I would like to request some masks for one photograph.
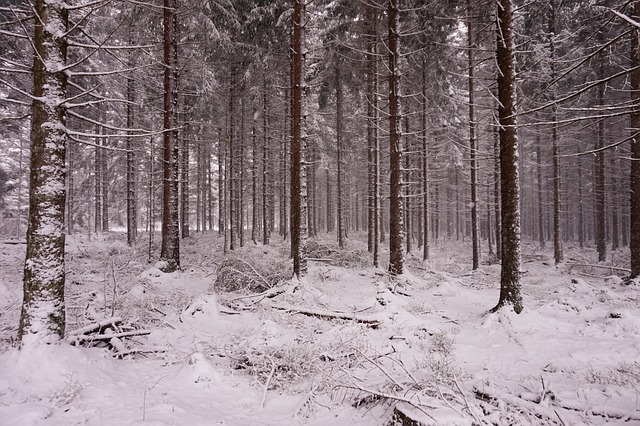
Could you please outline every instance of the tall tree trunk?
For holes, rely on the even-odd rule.
[[[630,279],[640,277],[640,67],[640,30],[634,28],[632,32],[631,41],[631,65],[633,69],[631,73],[631,93],[634,109],[630,116],[630,126],[634,136],[631,140],[630,196],[630,215],[629,219],[630,235],[630,262],[631,268]],[[632,19],[639,23],[640,20],[640,1],[634,1],[632,8]]]
[[[560,158],[558,142],[557,107],[555,103],[556,96],[554,88],[551,88],[552,115],[551,119],[552,123],[552,145],[553,167],[554,229],[554,253],[555,263],[558,264],[563,261],[562,220],[562,205],[561,201],[562,193],[562,183],[560,165]],[[550,78],[553,82],[556,78],[555,65],[555,34],[556,30],[555,15],[555,1],[551,0],[549,5],[550,9],[549,20],[550,52]]]
[[[611,197],[611,207],[610,211],[611,215],[611,250],[614,251],[618,250],[620,244],[619,233],[619,195],[617,175],[619,169],[619,165],[616,156],[618,155],[615,149],[610,157],[611,169],[611,189],[610,193]]]
[[[538,135],[536,139],[537,181],[537,189],[538,211],[537,220],[538,218],[538,233],[540,248],[545,248],[546,244],[545,240],[544,223],[543,183],[542,165],[541,152],[541,143],[540,138]]]
[[[370,247],[373,257],[373,266],[377,268],[379,264],[380,226],[380,205],[379,188],[380,164],[378,128],[378,47],[377,21],[378,13],[375,7],[369,7],[368,39],[367,44],[368,54],[367,58],[368,64],[367,94],[368,100],[368,114],[367,129],[370,163],[369,186],[368,190],[369,198],[369,204],[368,219]]]
[[[412,205],[410,185],[411,179],[411,166],[410,155],[407,154],[412,152],[410,133],[410,127],[408,114],[404,114],[405,129],[404,136],[404,152],[407,153],[403,157],[404,166],[403,175],[403,179],[404,183],[403,187],[404,191],[404,225],[406,254],[412,252],[412,241],[413,235],[412,228],[411,213]]]
[[[163,30],[164,40],[164,94],[163,145],[163,204],[162,227],[162,242],[160,260],[164,262],[163,272],[172,272],[180,268],[180,240],[178,210],[178,159],[179,149],[176,138],[176,121],[175,117],[176,95],[175,78],[173,72],[176,65],[174,50],[178,48],[175,36],[175,24],[174,15],[176,11],[176,0],[164,0]]]
[[[340,71],[339,60],[336,59],[335,70],[336,98],[336,131],[337,153],[337,183],[336,187],[337,191],[337,239],[339,248],[344,248],[345,244],[345,212],[344,187],[343,189],[344,181],[343,171],[344,165],[344,159],[342,133],[343,124],[342,105],[343,101],[342,90],[342,85],[340,75]]]
[[[307,198],[305,153],[306,147],[305,122],[305,93],[304,81],[305,59],[305,38],[304,34],[305,20],[305,0],[293,0],[294,5],[293,18],[292,51],[292,70],[291,107],[292,118],[291,149],[291,231],[291,252],[293,260],[293,273],[298,279],[307,275]]]
[[[497,9],[497,50],[498,82],[500,157],[502,214],[502,248],[501,287],[499,301],[493,312],[506,305],[511,305],[516,313],[520,313],[523,309],[520,278],[521,253],[520,242],[519,180],[518,138],[516,125],[515,108],[516,89],[514,55],[514,48],[512,36],[512,23],[513,13],[511,0],[500,0]]]
[[[399,77],[400,73],[398,68],[399,64],[400,49],[398,21],[400,0],[389,0],[387,12],[388,16],[388,44],[389,54],[388,58],[389,80],[389,132],[390,154],[390,194],[389,198],[390,208],[389,250],[390,250],[389,272],[394,275],[398,275],[404,273],[403,232],[403,216],[402,183],[401,169],[402,161],[401,132],[400,127],[401,123]]]
[[[188,238],[190,235],[190,230],[189,217],[190,213],[189,194],[189,143],[188,139],[182,131],[182,136],[179,141],[181,146],[181,165],[180,169],[181,203],[181,234],[182,238]]]
[[[423,57],[422,66],[422,97],[421,101],[422,111],[422,130],[421,134],[422,142],[422,210],[423,232],[423,260],[429,259],[429,216],[430,212],[429,205],[429,183],[428,176],[429,172],[428,161],[427,119],[427,91],[426,58]]]
[[[480,262],[480,245],[478,227],[478,201],[477,188],[478,184],[477,179],[477,147],[476,132],[475,101],[474,50],[472,14],[471,0],[466,0],[467,12],[467,38],[468,60],[468,79],[469,101],[468,111],[469,131],[470,164],[471,215],[472,249],[472,269],[475,270],[479,268]]]
[[[66,76],[68,12],[66,1],[51,2],[36,0],[34,10],[36,15],[33,42],[35,50],[33,69],[33,100],[31,108],[31,142],[29,216],[26,253],[23,281],[24,291],[18,337],[23,347],[55,342],[63,337],[65,329],[64,289],[65,285],[65,236],[64,232],[65,218],[65,160],[67,136],[65,132],[66,118],[67,76]]]
[[[495,158],[494,177],[494,198],[495,220],[496,248],[496,257],[501,260],[502,256],[502,240],[501,203],[500,172],[500,152],[499,133],[499,129],[496,127],[494,131],[494,154]]]
[[[271,174],[268,169],[272,166],[270,160],[270,147],[268,111],[267,80],[265,71],[263,78],[263,141],[262,152],[263,156],[262,161],[262,212],[263,230],[262,241],[263,245],[269,245],[271,226],[271,193]]]
[[[236,189],[237,183],[235,127],[235,101],[237,95],[235,90],[237,69],[235,65],[232,65],[229,86],[228,127],[227,131],[228,135],[228,175],[227,188],[228,196],[227,201],[229,213],[227,219],[230,225],[229,236],[229,249],[232,251],[236,249],[237,239],[237,234],[236,230],[237,222],[237,193]]]
[[[127,167],[126,178],[127,206],[127,244],[132,247],[135,243],[137,235],[137,222],[136,181],[136,159],[134,147],[133,138],[129,130],[126,139],[126,169]],[[127,129],[133,129],[135,120],[134,113],[135,92],[133,75],[127,78],[127,122]],[[129,66],[133,66],[133,55],[130,53],[129,62]],[[130,30],[129,35],[129,43],[133,44],[132,32]]]
[[[257,191],[258,187],[258,163],[257,132],[257,107],[255,99],[253,103],[252,126],[252,224],[251,239],[253,244],[257,244],[259,230],[258,219],[258,214],[260,210],[258,204],[258,195]]]
[[[604,146],[604,121],[600,120],[597,124],[597,138],[596,147],[599,151],[596,153],[595,160],[595,216],[596,224],[595,228],[596,236],[596,245],[598,256],[598,261],[602,262],[606,261],[607,242],[606,241],[606,210],[605,205],[606,201],[605,178],[605,154],[602,149]],[[604,83],[597,88],[597,95],[598,105],[603,105],[604,87]]]
[[[102,165],[103,152],[101,147],[102,143],[102,138],[100,138],[100,127],[96,125],[96,132],[98,135],[94,149],[94,201],[95,205],[94,214],[94,231],[97,233],[102,231]]]

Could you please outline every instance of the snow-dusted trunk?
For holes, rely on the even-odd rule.
[[[468,115],[470,162],[470,180],[471,202],[471,221],[472,243],[472,269],[477,270],[480,264],[480,246],[478,226],[478,200],[477,189],[478,185],[477,178],[477,144],[476,133],[475,100],[475,79],[474,72],[475,68],[474,59],[474,47],[471,0],[467,0],[466,4],[467,12],[467,34],[468,64],[468,84],[469,96]]]
[[[344,184],[344,174],[343,129],[343,96],[339,60],[336,59],[335,70],[336,98],[336,133],[337,155],[337,241],[340,248],[344,248],[345,244],[345,214]]]
[[[545,240],[544,223],[544,215],[543,184],[542,162],[541,153],[541,142],[539,134],[536,139],[536,153],[537,187],[538,213],[537,217],[538,227],[538,235],[540,247],[545,248],[546,244]]]
[[[505,305],[511,305],[516,313],[520,313],[523,309],[521,292],[520,273],[521,257],[520,234],[519,185],[518,135],[516,126],[515,105],[516,88],[514,54],[514,48],[512,36],[512,21],[513,13],[511,0],[500,0],[497,9],[497,48],[498,82],[498,96],[499,106],[498,111],[499,125],[502,215],[501,213],[502,235],[501,288],[499,301],[494,311]]]
[[[66,190],[65,189],[66,119],[64,103],[67,95],[67,79],[65,69],[67,58],[67,46],[66,33],[68,25],[68,12],[65,0],[35,0],[35,27],[33,42],[35,50],[33,70],[33,99],[31,111],[31,147],[29,213],[26,255],[23,280],[24,292],[18,337],[24,347],[44,343],[53,343],[63,337],[65,329],[64,289],[65,283],[65,261],[64,256],[65,244],[64,223]]]
[[[126,138],[126,181],[127,203],[127,242],[129,246],[134,245],[137,237],[137,214],[136,191],[136,160],[133,139],[129,131]],[[134,106],[135,96],[133,75],[127,78],[127,105],[126,110],[127,116],[126,120],[128,129],[132,129],[134,125]],[[129,32],[129,43],[133,45],[133,39],[131,29]],[[133,67],[133,55],[130,54],[129,66]]]
[[[305,5],[304,0],[294,0],[292,44],[292,77],[291,100],[291,116],[292,120],[291,131],[291,211],[290,215],[291,221],[290,231],[291,235],[291,252],[293,260],[293,272],[299,279],[307,275],[307,197],[305,153],[306,148],[305,121],[305,93],[304,80],[305,58],[304,45]]]
[[[630,197],[630,263],[631,269],[630,278],[636,278],[640,276],[640,137],[638,132],[640,132],[640,68],[640,30],[634,28],[632,32],[631,41],[631,59],[633,70],[631,73],[631,93],[634,109],[630,117],[630,126],[634,136],[631,141]],[[640,1],[634,1],[632,8],[632,17],[636,22],[640,20]]]
[[[379,250],[380,236],[379,227],[380,223],[379,204],[379,150],[378,125],[378,98],[377,63],[378,59],[377,12],[374,7],[369,7],[368,21],[367,59],[368,65],[367,91],[368,105],[367,114],[368,118],[367,129],[369,156],[368,207],[368,247],[373,256],[373,267],[379,267]]]
[[[261,209],[258,205],[258,158],[259,158],[257,146],[257,108],[255,98],[253,103],[252,126],[252,161],[251,165],[252,169],[252,222],[251,239],[253,244],[257,244],[259,229],[259,220],[258,213]]]
[[[178,164],[179,148],[176,135],[176,118],[175,114],[176,102],[176,96],[175,77],[173,71],[176,64],[174,51],[177,47],[175,35],[175,24],[174,15],[176,11],[176,0],[164,0],[164,15],[163,20],[164,34],[164,78],[163,82],[164,88],[163,151],[163,204],[162,227],[162,240],[160,260],[166,262],[163,271],[172,272],[180,268],[180,239],[178,209]]]
[[[554,229],[554,256],[556,264],[561,263],[563,259],[562,222],[562,184],[558,134],[557,115],[557,110],[555,89],[552,87],[550,91],[552,106],[552,145],[553,167],[553,187]],[[555,47],[555,35],[556,31],[555,8],[555,1],[551,0],[549,4],[550,9],[548,26],[550,41],[550,73],[549,77],[552,82],[556,80]]]
[[[422,65],[422,98],[421,102],[422,108],[422,131],[421,135],[422,143],[422,206],[423,236],[423,260],[429,259],[429,210],[429,185],[428,176],[429,172],[428,155],[427,124],[427,88],[426,81],[427,77],[426,72],[426,58],[423,58]]]
[[[494,133],[494,155],[495,159],[494,176],[494,198],[495,220],[496,246],[496,255],[499,260],[502,255],[502,234],[501,211],[500,169],[500,154],[499,131],[496,126]]]
[[[401,132],[400,128],[401,120],[399,86],[399,30],[398,26],[399,0],[389,0],[387,5],[388,23],[388,44],[389,54],[388,58],[389,80],[389,132],[390,154],[390,192],[389,201],[390,205],[389,220],[389,248],[390,252],[389,271],[392,275],[404,273],[403,232],[403,203],[401,191],[402,185],[401,167],[402,163]]]
[[[597,152],[594,159],[595,173],[595,233],[596,245],[598,256],[598,261],[603,263],[606,259],[607,252],[606,229],[606,215],[605,160],[605,154],[603,150],[605,143],[605,128],[604,120],[599,120],[597,124],[597,133],[596,146]],[[604,106],[604,83],[597,88],[597,102],[599,106]],[[603,78],[602,64],[600,67],[599,78]]]
[[[270,241],[272,204],[271,189],[271,179],[272,173],[268,170],[273,166],[270,162],[270,147],[268,105],[267,87],[266,71],[263,76],[263,124],[262,169],[262,224],[263,230],[262,241],[263,245],[268,245]]]
[[[613,153],[610,157],[611,185],[612,190],[610,191],[611,201],[610,199],[611,205],[610,211],[611,217],[611,251],[617,251],[620,245],[619,231],[619,218],[620,212],[618,180],[617,175],[619,169],[620,171],[620,166],[616,158],[618,154],[616,149],[614,149]]]

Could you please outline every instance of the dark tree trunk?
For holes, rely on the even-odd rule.
[[[294,0],[293,20],[292,49],[292,63],[291,116],[292,120],[291,131],[291,227],[291,252],[293,260],[293,273],[298,279],[307,275],[307,198],[305,152],[306,148],[306,138],[304,125],[305,117],[305,92],[304,81],[305,59],[304,45],[305,7],[304,0]]]
[[[501,260],[502,256],[502,244],[501,199],[500,176],[500,152],[499,129],[496,127],[494,134],[494,154],[495,158],[494,177],[494,198],[495,220],[496,246],[496,257]]]
[[[337,240],[340,248],[344,248],[345,244],[345,212],[344,187],[343,189],[344,181],[343,171],[344,165],[344,159],[342,135],[343,121],[342,107],[343,99],[339,60],[336,60],[335,69],[336,99],[336,132],[337,154],[337,183],[336,187],[337,191]]]
[[[605,179],[605,154],[602,149],[604,146],[604,121],[600,120],[597,124],[597,140],[596,147],[599,151],[596,153],[595,160],[595,219],[596,246],[598,255],[598,261],[602,262],[606,261],[607,244],[606,237],[606,209],[605,204],[606,200]],[[598,105],[603,105],[604,87],[602,83],[597,90]]]
[[[174,15],[176,11],[176,0],[164,0],[164,14],[163,18],[164,36],[164,94],[163,145],[163,204],[162,227],[162,242],[160,260],[166,262],[163,271],[172,272],[180,268],[180,241],[178,207],[178,161],[179,149],[176,138],[176,122],[175,118],[176,96],[175,78],[173,71],[176,65],[174,51],[177,47],[175,35],[175,24]]]
[[[559,265],[563,260],[562,210],[562,185],[560,159],[558,140],[557,111],[555,88],[550,90],[552,106],[552,145],[553,167],[554,231],[554,253],[555,263]],[[555,1],[551,0],[549,5],[550,9],[549,19],[550,49],[550,78],[553,82],[556,78],[555,65],[555,34],[556,30],[555,17]]]
[[[478,201],[477,188],[478,184],[477,179],[477,146],[476,133],[475,100],[474,49],[471,0],[467,0],[466,4],[467,8],[467,38],[468,60],[468,79],[469,101],[468,109],[470,161],[471,221],[472,243],[472,269],[475,270],[479,268],[480,264],[480,245],[478,227]]]
[[[390,154],[390,192],[389,201],[390,205],[389,220],[390,224],[389,235],[389,247],[390,253],[389,272],[394,275],[398,275],[404,273],[404,264],[403,241],[404,236],[403,229],[402,171],[402,154],[400,125],[401,121],[399,80],[399,58],[400,54],[398,21],[399,9],[399,0],[389,0],[387,12],[388,16],[388,44],[389,54],[388,58],[389,80],[389,132]]]
[[[373,267],[379,267],[380,223],[380,211],[379,186],[380,178],[378,124],[378,80],[377,76],[378,70],[378,56],[377,11],[374,7],[370,7],[368,17],[369,21],[368,26],[367,41],[368,57],[367,55],[368,67],[367,92],[368,104],[367,117],[368,115],[367,128],[369,155],[369,162],[370,166],[368,188],[369,199],[368,222],[368,232],[369,250],[373,253]]]
[[[513,13],[511,0],[500,0],[497,9],[497,52],[498,80],[500,159],[502,215],[502,248],[501,287],[499,301],[493,312],[506,305],[511,305],[516,313],[520,313],[523,309],[521,292],[520,273],[521,256],[520,239],[519,182],[518,138],[516,126],[515,109],[516,84],[515,77],[514,50],[512,35],[512,21]]]
[[[539,243],[541,248],[545,248],[546,245],[544,227],[544,218],[543,187],[542,161],[541,156],[541,143],[539,135],[536,140],[537,178],[537,187],[538,213],[537,217],[538,221],[538,231]]]
[[[426,81],[427,77],[426,72],[426,58],[423,58],[422,65],[422,99],[421,103],[422,107],[422,131],[421,135],[422,141],[422,206],[423,236],[423,260],[427,260],[429,257],[429,212],[430,214],[429,204],[428,155],[427,124],[427,88]]]
[[[34,57],[33,72],[33,100],[31,108],[31,142],[29,216],[26,253],[23,281],[24,291],[18,338],[23,347],[56,342],[64,336],[65,322],[64,288],[65,284],[65,236],[64,232],[65,218],[65,162],[67,135],[64,130],[66,123],[66,114],[67,76],[64,70],[67,60],[67,49],[66,30],[68,26],[68,13],[65,2],[47,2],[43,0],[36,0],[34,11],[36,15],[33,45],[37,53]]]
[[[262,178],[262,212],[263,230],[262,241],[264,245],[269,245],[271,226],[270,202],[271,198],[271,174],[268,169],[272,166],[270,163],[270,149],[269,144],[270,142],[268,130],[269,126],[268,115],[268,105],[266,71],[263,80],[263,139]]]
[[[630,117],[630,126],[634,136],[631,140],[631,157],[630,182],[630,249],[631,269],[630,278],[636,278],[640,276],[640,135],[640,67],[640,33],[639,28],[634,28],[632,32],[631,43],[631,64],[633,68],[631,75],[632,100],[634,105],[634,109]],[[632,9],[632,17],[636,22],[640,21],[640,1],[634,1]]]
[[[127,169],[126,176],[127,208],[127,242],[129,246],[134,246],[137,235],[137,222],[136,181],[136,160],[133,139],[129,131],[126,140],[126,147],[127,151],[126,158],[126,165]],[[133,129],[135,120],[134,113],[135,92],[133,75],[127,78],[127,129]],[[129,37],[130,44],[133,44],[133,38],[130,32]],[[133,66],[133,61],[130,59],[130,66]]]

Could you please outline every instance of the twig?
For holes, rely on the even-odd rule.
[[[385,370],[381,365],[370,358],[362,352],[359,350],[354,348],[354,350],[358,353],[377,368],[390,380],[397,386],[400,388],[403,388],[402,384],[400,383]]]
[[[276,364],[277,363],[273,362],[270,372],[266,379],[265,383],[263,386],[263,393],[262,400],[260,406],[262,408],[264,408],[267,392],[269,384],[274,374],[276,368]]]

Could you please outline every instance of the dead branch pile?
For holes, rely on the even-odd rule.
[[[307,245],[308,255],[308,259],[314,261],[312,260],[327,262],[333,265],[345,267],[364,267],[369,265],[370,261],[370,255],[366,250],[358,249],[349,250],[345,249],[340,249],[334,246],[322,244],[318,241],[310,240]]]
[[[239,258],[228,258],[223,261],[218,270],[216,278],[213,284],[214,289],[219,292],[235,292],[239,291],[245,293],[260,293],[272,288],[285,281],[291,278],[292,274],[290,262],[280,262],[262,263],[246,260]]]
[[[118,317],[112,317],[86,326],[69,333],[66,338],[72,345],[81,345],[87,347],[102,347],[110,349],[120,358],[136,353],[149,352],[157,352],[162,351],[156,348],[132,348],[131,343],[131,337],[151,334],[149,330],[137,329],[132,326],[127,326],[122,324],[122,318]]]

